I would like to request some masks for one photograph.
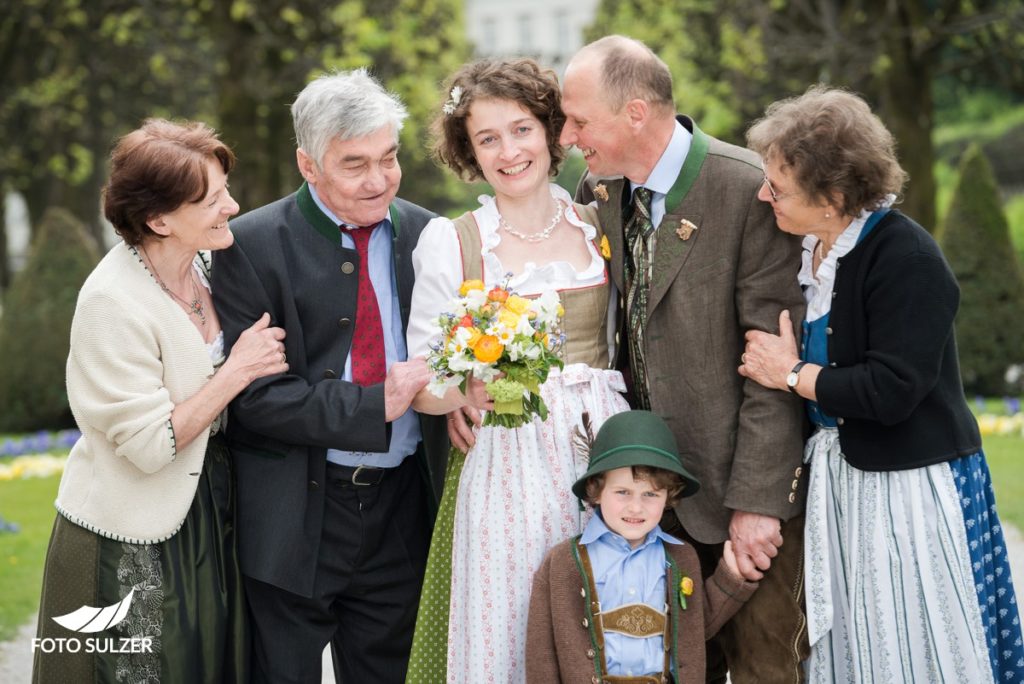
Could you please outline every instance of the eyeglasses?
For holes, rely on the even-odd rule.
[[[763,183],[768,189],[773,202],[778,202],[790,196],[797,194],[796,192],[782,193],[777,192],[769,180],[766,174],[766,170],[764,166],[764,162],[762,160]]]

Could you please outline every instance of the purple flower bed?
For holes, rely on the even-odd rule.
[[[43,431],[17,438],[7,438],[0,442],[0,458],[13,457],[59,449],[70,449],[82,434],[76,429],[55,432]]]

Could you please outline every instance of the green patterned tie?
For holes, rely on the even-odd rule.
[[[625,260],[627,289],[626,308],[629,330],[630,365],[637,408],[650,409],[649,387],[644,355],[643,328],[647,313],[647,302],[652,271],[655,231],[651,216],[651,204],[652,194],[649,189],[641,186],[633,192],[633,211],[625,226],[625,240],[631,258]]]

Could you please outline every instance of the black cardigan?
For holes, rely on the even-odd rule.
[[[964,398],[953,326],[959,302],[959,288],[953,274],[934,239],[922,227],[897,211],[892,211],[838,263],[827,335],[830,366],[821,370],[814,387],[822,410],[837,418],[840,443],[845,460],[858,469],[873,471],[902,470],[930,465],[977,452],[981,446],[980,432]]]

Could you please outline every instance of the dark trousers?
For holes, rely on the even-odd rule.
[[[423,486],[414,458],[410,457],[373,486],[357,486],[339,476],[340,469],[328,464],[324,522],[313,596],[309,598],[245,577],[254,635],[253,682],[320,684],[322,653],[329,641],[334,648],[339,681],[347,684],[404,682],[429,543],[429,521]]]
[[[752,597],[714,637],[706,642],[707,682],[724,683],[727,670],[732,684],[796,684],[805,681],[802,663],[810,654],[804,607],[803,554],[804,515],[782,523],[783,545]],[[673,511],[668,510],[662,520],[664,530],[692,544],[697,552],[705,579],[713,573],[722,555],[723,544],[704,544],[691,538],[680,525]]]

